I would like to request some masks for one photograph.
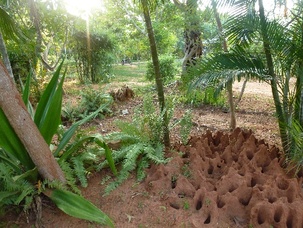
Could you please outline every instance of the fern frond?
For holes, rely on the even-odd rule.
[[[150,163],[148,158],[146,157],[144,157],[138,162],[137,167],[137,179],[138,181],[142,181],[146,176],[146,174],[145,169],[149,167]]]
[[[67,185],[72,189],[72,191],[78,194],[80,194],[80,190],[78,188],[76,184],[76,180],[77,182],[74,172],[75,171],[71,168],[69,163],[65,161],[61,161],[59,164],[65,175],[66,181],[67,181]]]
[[[83,163],[83,159],[79,156],[78,156],[76,157],[71,158],[71,161],[73,165],[73,169],[75,173],[76,176],[80,182],[82,187],[87,187],[88,183],[87,182],[87,178],[85,174],[88,172],[86,170]]]

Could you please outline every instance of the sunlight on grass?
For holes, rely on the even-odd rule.
[[[145,77],[147,63],[145,62],[141,62],[139,63],[135,63],[123,65],[120,64],[113,67],[113,70],[114,78],[110,81],[115,82],[115,81],[122,82],[134,81],[141,82],[146,82]]]

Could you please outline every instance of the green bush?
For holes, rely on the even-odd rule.
[[[163,55],[165,56],[160,56],[159,60],[160,66],[160,72],[163,79],[163,82],[166,83],[170,81],[174,78],[177,73],[177,68],[174,62],[174,60],[175,60],[173,56]],[[150,81],[155,80],[154,66],[153,65],[152,61],[149,61],[147,65],[146,79]]]
[[[188,103],[194,106],[197,106],[201,104],[210,105],[221,107],[225,106],[226,102],[226,98],[225,97],[222,93],[216,94],[216,89],[212,87],[208,87],[203,90],[197,89],[192,90],[187,93],[185,97],[185,103]]]

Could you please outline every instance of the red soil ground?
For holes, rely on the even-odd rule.
[[[174,147],[168,154],[172,159],[166,165],[153,165],[147,170],[148,176],[142,183],[137,183],[134,175],[108,196],[103,196],[104,187],[101,183],[103,178],[110,173],[106,170],[93,174],[90,178],[88,188],[82,190],[83,196],[91,201],[112,218],[116,226],[120,228],[150,227],[154,228],[169,227],[260,227],[303,228],[303,173],[302,169],[295,178],[292,171],[287,173],[283,157],[280,152],[280,144],[272,101],[265,84],[248,84],[248,89],[239,106],[237,112],[238,128],[232,132],[228,131],[229,114],[211,107],[201,107],[193,109],[193,117],[194,127],[191,133],[191,138],[187,145],[180,145],[177,132],[172,133]],[[43,198],[42,227],[101,227],[96,224],[72,218],[59,211],[51,202]],[[115,118],[130,119],[133,107],[140,101],[133,100],[119,105],[116,109],[116,115],[110,119],[94,123],[99,132],[106,133],[116,129],[112,123]],[[27,216],[29,223],[22,212],[18,218],[14,215],[8,218],[7,227],[31,227],[34,223],[34,213]],[[175,119],[184,112],[184,107],[178,107]],[[119,115],[121,110],[129,110],[130,115]],[[234,88],[237,93],[240,87],[235,84]]]

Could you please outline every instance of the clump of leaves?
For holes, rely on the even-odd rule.
[[[62,116],[63,118],[72,122],[82,119],[99,109],[100,107],[104,107],[103,108],[99,113],[97,116],[102,119],[105,115],[112,113],[110,108],[112,103],[113,103],[113,99],[111,95],[107,93],[102,92],[90,88],[88,89],[84,89],[86,90],[80,92],[81,97],[81,101],[80,102],[77,106],[69,104],[62,108]]]

